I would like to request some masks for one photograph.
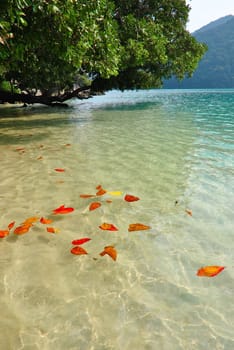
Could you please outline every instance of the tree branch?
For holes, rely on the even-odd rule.
[[[66,92],[60,95],[51,96],[39,95],[35,95],[28,93],[13,93],[4,91],[0,91],[0,102],[1,104],[6,103],[11,103],[13,104],[19,102],[19,103],[30,104],[36,104],[34,103],[42,104],[50,106],[53,106],[53,103],[57,105],[61,103],[62,104],[63,102],[73,98],[84,99],[91,98],[90,87],[85,86],[87,87],[80,87],[74,90]]]

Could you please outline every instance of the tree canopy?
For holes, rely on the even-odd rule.
[[[0,7],[0,102],[11,102],[20,101],[26,103],[44,103],[49,105],[58,102],[62,102],[72,97],[87,98],[93,94],[115,88],[120,89],[135,89],[155,87],[161,86],[163,78],[168,78],[174,75],[179,78],[192,75],[205,51],[205,46],[197,41],[186,29],[189,11],[189,7],[184,0],[34,0],[1,0]]]

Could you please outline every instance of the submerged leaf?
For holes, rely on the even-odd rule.
[[[81,193],[80,198],[88,198],[95,197],[95,195],[87,194],[82,194]]]
[[[192,210],[188,209],[186,209],[185,212],[190,216],[192,216]]]
[[[104,223],[98,227],[103,230],[118,231],[118,227],[117,229],[113,224],[106,223]]]
[[[9,230],[13,228],[15,224],[15,221],[12,222],[8,224],[8,228]]]
[[[39,219],[39,217],[30,217],[26,219],[22,224],[23,225],[32,225],[33,223],[38,221]]]
[[[96,192],[96,196],[101,196],[105,194],[106,193],[108,192],[104,189],[103,189],[101,185],[100,185],[95,188],[99,191]]]
[[[47,219],[43,217],[41,217],[40,222],[42,224],[51,224],[52,222],[52,220],[51,219]]]
[[[101,196],[105,194],[106,192],[106,190],[102,189],[100,190],[96,193],[96,196]]]
[[[92,203],[91,203],[89,207],[89,211],[92,211],[100,207],[101,205],[101,203],[99,202],[94,202]]]
[[[18,147],[14,150],[20,152],[25,152],[25,148],[23,147]]]
[[[56,214],[66,214],[74,211],[74,208],[70,207],[66,207],[63,205],[61,205],[61,206],[53,210],[53,213]]]
[[[76,246],[71,249],[71,253],[75,255],[81,255],[88,254],[86,250],[83,248],[79,246]]]
[[[32,224],[28,223],[23,223],[23,224],[15,228],[17,229],[14,230],[14,234],[21,235],[27,233],[32,226]]]
[[[8,230],[0,230],[0,238],[3,238],[9,235],[10,231]]]
[[[197,272],[197,276],[202,277],[213,277],[215,276],[224,270],[225,267],[223,266],[207,266],[200,268]]]
[[[55,168],[54,170],[58,172],[65,172],[65,169],[63,168]]]
[[[58,233],[59,231],[59,229],[52,227],[47,227],[46,229],[48,233]]]
[[[136,224],[129,224],[128,232],[129,230],[129,232],[133,231],[146,230],[151,229],[151,227],[150,226],[139,223],[134,223]]]
[[[130,202],[138,201],[140,198],[132,195],[126,194],[124,198],[125,201]]]
[[[116,249],[112,246],[107,246],[103,248],[105,249],[100,253],[100,256],[103,256],[107,254],[108,255],[115,261],[116,261],[117,257],[117,253]]]
[[[81,245],[91,240],[91,238],[80,238],[82,239],[73,240],[72,243],[74,245]]]

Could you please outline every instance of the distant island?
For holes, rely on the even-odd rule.
[[[186,78],[180,81],[174,78],[164,81],[163,87],[168,88],[234,88],[234,16],[228,15],[210,23],[191,34],[200,42],[204,43],[208,46],[208,50],[200,62],[197,69],[191,78]]]

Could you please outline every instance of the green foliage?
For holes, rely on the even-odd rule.
[[[107,80],[101,77],[96,79],[93,84],[94,89],[108,89],[112,87],[123,89],[129,88],[154,87],[159,87],[162,83],[162,78],[169,77],[176,75],[179,79],[192,74],[205,51],[205,47],[194,39],[186,30],[186,23],[188,19],[189,8],[183,0],[161,0],[157,1],[153,0],[143,1],[133,0],[129,1],[121,0],[115,0],[115,18],[118,24],[118,34],[120,39],[121,49],[121,58],[118,75]],[[144,71],[144,80],[142,78]]]
[[[10,92],[11,90],[11,84],[7,81],[1,81],[0,84],[0,90],[7,92]]]
[[[51,95],[56,90],[58,94],[72,90],[75,80],[79,75],[79,81],[87,81],[88,86],[92,80],[92,88],[96,90],[104,90],[114,88],[144,88],[160,86],[162,77],[168,77],[174,74],[179,77],[192,74],[204,51],[204,47],[195,40],[185,29],[189,9],[184,0],[151,0],[145,1],[131,0],[2,0],[0,6],[0,80],[8,80],[13,85],[29,93],[34,94],[39,91],[44,95]]]

